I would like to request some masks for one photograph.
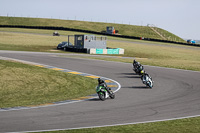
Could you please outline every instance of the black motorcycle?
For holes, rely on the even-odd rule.
[[[134,60],[133,63],[133,70],[136,74],[141,75],[144,73],[144,67],[138,62]]]

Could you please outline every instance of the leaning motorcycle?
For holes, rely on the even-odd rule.
[[[140,65],[134,70],[136,74],[141,75],[145,72],[144,69],[145,68],[141,65]]]
[[[148,75],[143,75],[141,78],[143,82],[143,85],[144,83],[147,87],[152,88],[153,86],[153,82],[152,78]]]
[[[133,62],[132,67],[133,67],[133,71],[137,71],[136,70],[140,64],[140,63],[134,60],[136,62]]]
[[[113,92],[109,87],[108,90],[103,86],[97,86],[96,89],[96,91],[98,95],[100,100],[104,101],[106,98],[111,97],[109,98],[113,99],[115,98],[115,94]]]

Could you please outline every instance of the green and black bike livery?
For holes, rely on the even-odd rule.
[[[115,95],[111,89],[111,88],[106,87],[106,86],[99,85],[96,87],[96,91],[98,95],[100,100],[104,101],[106,98],[110,97],[112,99],[116,98],[115,97]]]

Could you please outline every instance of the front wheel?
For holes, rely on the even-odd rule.
[[[110,95],[109,95],[111,99],[114,99],[115,98],[115,94],[111,91],[110,90]]]
[[[154,84],[148,83],[147,82],[147,86],[152,89],[153,85]]]
[[[101,92],[99,92],[98,95],[100,100],[104,101],[105,99],[105,93]]]

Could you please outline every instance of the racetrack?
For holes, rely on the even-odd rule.
[[[27,131],[44,130],[63,129],[85,127],[108,125],[139,122],[159,120],[183,117],[189,116],[200,115],[200,73],[191,71],[172,69],[157,67],[145,66],[145,70],[150,74],[154,81],[154,89],[145,88],[139,77],[133,73],[131,64],[127,63],[110,62],[104,61],[64,57],[56,56],[60,54],[47,53],[4,51],[0,51],[0,56],[6,57],[39,63],[54,66],[61,68],[102,76],[118,81],[121,85],[121,89],[116,94],[116,99],[113,100],[109,99],[103,102],[96,99],[69,104],[40,108],[29,109],[25,110],[7,111],[0,112],[0,132],[12,132]]]

